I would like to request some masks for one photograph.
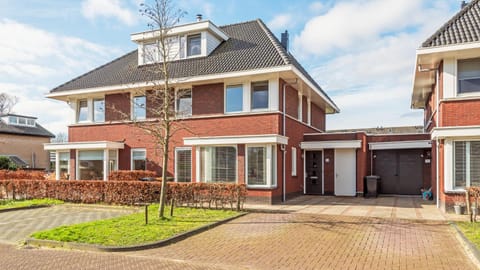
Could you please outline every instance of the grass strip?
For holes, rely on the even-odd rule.
[[[0,200],[0,210],[22,208],[34,206],[45,205],[52,205],[63,204],[63,201],[59,200],[51,199],[33,199],[31,200]]]
[[[174,216],[161,219],[158,216],[158,205],[151,205],[149,208],[149,223],[145,225],[145,212],[140,212],[110,219],[94,221],[80,224],[59,227],[49,230],[33,233],[31,237],[38,239],[91,244],[96,244],[106,246],[129,246],[150,243],[166,239],[175,235],[195,229],[205,225],[220,221],[240,214],[239,212],[227,210],[214,210],[208,209],[186,208],[180,207],[175,209]],[[169,208],[166,208],[165,213],[169,213]]]

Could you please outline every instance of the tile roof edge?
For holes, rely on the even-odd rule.
[[[476,2],[477,4],[479,0],[473,0],[470,2],[445,23],[433,34],[426,40],[421,44],[420,48],[444,47],[446,45],[441,45],[437,46],[429,45],[428,44],[432,42],[438,35],[446,30],[446,28],[453,24],[454,22],[466,13],[473,7]]]
[[[261,19],[257,19],[256,21],[268,37],[283,60],[285,65],[287,65],[292,64],[288,56],[288,54],[284,47],[283,47],[279,41],[266,25],[264,23]]]
[[[91,70],[76,77],[54,88],[49,91],[49,93],[52,93],[57,92],[58,89],[81,78],[98,70],[110,64],[128,56],[136,52],[137,52],[138,49],[135,49],[131,51],[112,60]]]

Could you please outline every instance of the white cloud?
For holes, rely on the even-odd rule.
[[[12,109],[17,113],[38,117],[40,122],[53,133],[66,132],[66,127],[70,123],[68,106],[63,102],[55,101],[45,98],[44,94],[54,87],[107,61],[112,59],[114,55],[120,54],[119,50],[103,46],[74,37],[58,35],[29,25],[6,19],[0,19],[0,35],[10,38],[0,39],[0,92],[4,92],[19,98],[19,103]]]
[[[117,19],[126,25],[134,25],[137,21],[137,17],[135,13],[131,10],[127,8],[118,0],[85,0],[82,4],[82,14],[88,19],[93,20],[98,17],[113,18]]]
[[[267,23],[268,27],[273,31],[282,31],[291,27],[293,23],[293,16],[290,14],[278,14],[271,20]]]
[[[310,4],[308,9],[310,10],[308,11],[315,12],[320,12],[324,10],[325,6],[322,2],[314,2]]]

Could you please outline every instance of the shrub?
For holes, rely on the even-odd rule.
[[[82,203],[96,203],[103,202],[111,204],[133,205],[137,203],[154,203],[158,202],[161,188],[161,181],[148,182],[136,181],[105,181],[91,180],[87,181],[83,180],[78,181],[32,180],[12,179],[14,180],[0,180],[0,198],[23,199],[39,199],[46,198],[57,199],[69,202]],[[246,185],[228,184],[184,183],[175,183],[169,182],[167,196],[170,203],[189,206],[204,207],[208,205],[208,207],[224,208],[230,206],[231,209],[241,210],[245,201],[246,193]]]
[[[0,156],[0,170],[16,170],[17,168],[16,164],[13,162],[12,162],[10,158],[5,156]]]
[[[46,174],[42,171],[35,171],[19,170],[15,171],[7,170],[0,170],[0,180],[10,179],[11,180],[17,179],[34,180],[41,180],[46,179]]]
[[[131,181],[138,180],[141,178],[151,177],[155,177],[157,176],[155,171],[135,170],[119,170],[117,171],[112,171],[109,175],[109,180],[118,181]]]

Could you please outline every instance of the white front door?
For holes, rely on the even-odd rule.
[[[334,190],[336,196],[356,196],[356,149],[335,149],[335,158],[334,156],[335,164],[335,183]]]

